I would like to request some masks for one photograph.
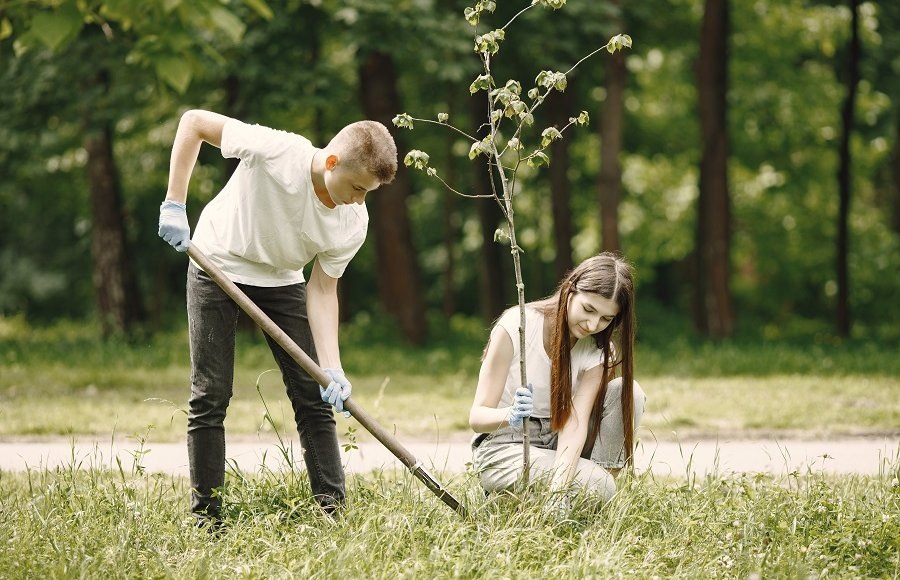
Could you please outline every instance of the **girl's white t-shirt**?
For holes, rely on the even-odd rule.
[[[525,305],[526,320],[525,329],[526,367],[527,381],[533,386],[534,408],[532,418],[551,418],[550,389],[551,361],[544,347],[543,336],[544,315],[532,306]],[[496,326],[505,330],[511,339],[513,347],[513,359],[507,375],[505,387],[497,408],[513,405],[515,392],[521,385],[520,360],[520,341],[519,337],[520,315],[518,306],[505,311],[497,321]],[[572,350],[571,361],[573,396],[577,391],[583,373],[603,363],[603,355],[590,335],[578,340]]]
[[[304,281],[303,268],[316,257],[328,276],[339,278],[364,241],[368,225],[368,214],[364,205],[348,204],[329,209],[315,195],[311,175],[312,158],[318,149],[302,136],[257,125],[250,125],[230,119],[224,126],[221,147],[222,157],[241,159],[238,167],[221,192],[210,201],[202,212],[191,241],[235,282],[262,287],[284,286]]]

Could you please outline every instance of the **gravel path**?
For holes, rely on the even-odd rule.
[[[709,473],[760,472],[775,474],[818,472],[841,474],[877,474],[899,465],[900,440],[892,437],[862,437],[827,440],[808,440],[792,439],[714,440],[706,439],[674,442],[642,442],[636,451],[635,464],[639,470],[651,469],[656,474],[683,477],[694,475],[701,477]],[[11,471],[74,465],[80,468],[118,468],[119,460],[126,471],[130,471],[136,460],[150,473],[161,472],[176,475],[188,475],[186,443],[149,443],[142,449],[132,440],[109,442],[80,437],[70,440],[36,441],[0,441],[0,470]],[[471,458],[470,446],[464,441],[442,442],[403,442],[416,458],[432,471],[457,473],[465,470],[465,465]],[[284,454],[275,441],[260,439],[228,441],[227,457],[245,471],[255,472],[263,465],[276,470],[285,467]],[[361,474],[376,469],[402,468],[402,464],[377,442],[363,442],[355,449],[343,453],[346,471]],[[298,463],[303,456],[295,439],[289,452]]]

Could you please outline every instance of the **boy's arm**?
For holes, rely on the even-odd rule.
[[[337,279],[325,274],[317,259],[312,269],[311,275],[307,285],[307,314],[316,350],[319,365],[324,368],[337,369],[342,368],[340,357],[338,341],[338,330],[339,314],[337,294]]]
[[[186,199],[189,180],[198,156],[201,145],[204,141],[217,147],[221,146],[223,128],[229,117],[213,112],[201,110],[189,110],[183,114],[179,122],[171,153],[169,178],[166,199],[184,204]]]

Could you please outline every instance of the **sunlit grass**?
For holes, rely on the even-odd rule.
[[[734,344],[690,343],[676,337],[664,347],[640,347],[636,375],[650,398],[643,425],[661,439],[678,436],[789,432],[815,436],[835,436],[864,433],[897,434],[900,423],[900,363],[890,347],[867,343],[831,348],[815,342],[807,345],[766,343]],[[132,342],[99,339],[96,328],[65,322],[48,328],[31,327],[20,319],[0,319],[0,438],[84,435],[105,439],[113,432],[126,435],[145,432],[151,425],[153,441],[175,441],[184,438],[190,372],[186,332],[171,332]],[[354,385],[354,398],[379,421],[404,439],[448,439],[468,436],[467,416],[476,381],[482,342],[480,323],[469,322],[449,332],[445,343],[415,349],[356,325],[349,325],[342,350],[344,365]],[[253,436],[269,431],[260,397],[269,405],[275,427],[294,433],[292,413],[278,372],[266,345],[260,333],[242,333],[239,338],[234,394],[226,422],[229,437]],[[354,423],[338,417],[340,434]]]
[[[546,514],[543,495],[484,497],[471,473],[440,477],[471,511],[471,520],[461,519],[406,473],[382,472],[350,477],[348,484],[349,510],[335,521],[323,516],[313,503],[304,471],[229,473],[224,491],[226,530],[217,538],[191,526],[187,517],[187,484],[182,478],[136,472],[82,470],[74,466],[15,474],[0,472],[0,577],[157,577],[354,578],[537,577],[746,578],[751,577],[888,578],[900,575],[900,487],[896,460],[876,475],[833,477],[815,473],[802,476],[712,475],[700,480],[672,480],[643,474],[631,479],[621,476],[619,493],[604,508],[584,497],[577,500],[568,520],[562,522]]]

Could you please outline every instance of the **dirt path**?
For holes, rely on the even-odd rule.
[[[708,473],[761,472],[776,474],[819,472],[842,474],[877,474],[899,466],[900,440],[892,436],[825,440],[779,439],[727,440],[700,439],[680,442],[642,442],[636,451],[635,464],[639,470],[651,469],[655,474],[685,477],[691,474],[701,477]],[[177,475],[188,475],[185,443],[149,443],[142,449],[132,440],[112,443],[81,437],[73,440],[33,441],[0,441],[0,470],[23,471],[29,468],[68,466],[118,469],[118,461],[126,471],[131,471],[136,461],[151,473],[160,472]],[[472,456],[467,442],[418,442],[404,443],[416,458],[432,471],[462,472]],[[284,469],[285,454],[275,441],[264,439],[242,439],[228,442],[227,457],[244,471],[255,472],[264,464],[271,469]],[[377,469],[402,468],[402,464],[377,442],[358,443],[358,448],[343,452],[345,467],[350,473],[362,473]],[[302,453],[296,440],[287,454],[302,465]]]

